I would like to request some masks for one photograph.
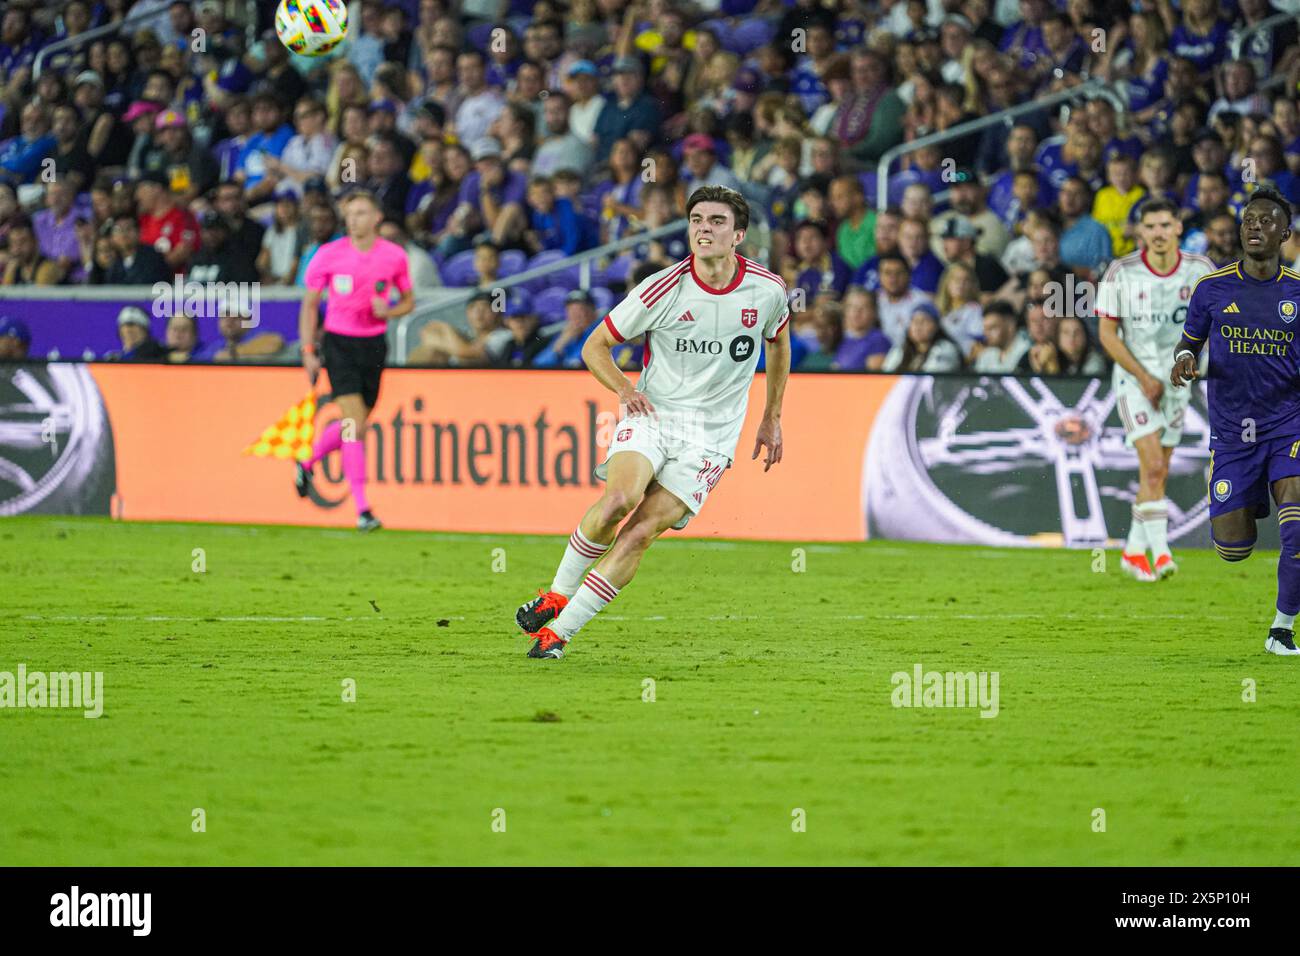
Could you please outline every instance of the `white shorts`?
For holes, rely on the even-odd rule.
[[[638,452],[650,461],[654,475],[654,481],[682,502],[689,511],[673,528],[681,531],[701,509],[708,496],[731,463],[729,457],[668,434],[652,417],[637,416],[620,420],[615,428],[606,460],[595,468],[596,478],[606,480],[609,462],[615,454],[628,451]]]
[[[1177,389],[1167,382],[1158,407],[1153,406],[1142,391],[1136,379],[1126,374],[1115,374],[1115,387],[1117,398],[1116,405],[1125,433],[1125,444],[1131,448],[1136,440],[1149,434],[1160,433],[1162,447],[1176,447],[1181,440],[1185,414],[1192,396],[1192,389],[1188,387]]]

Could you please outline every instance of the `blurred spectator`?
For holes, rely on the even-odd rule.
[[[114,254],[111,265],[106,268],[102,281],[112,285],[150,285],[171,280],[173,272],[161,253],[152,246],[142,244],[140,240],[140,229],[138,221],[133,216],[122,216],[112,221],[110,235]]]
[[[589,171],[594,160],[594,150],[569,129],[569,110],[571,101],[563,91],[552,91],[545,100],[542,108],[544,129],[543,136],[533,160],[532,170],[541,175],[548,175],[562,168],[572,169],[584,175]]]
[[[1209,222],[1206,232],[1207,246],[1205,253],[1217,267],[1222,267],[1241,257],[1239,226],[1236,217],[1227,213],[1215,217]]]
[[[1136,161],[1127,153],[1115,153],[1107,162],[1107,185],[1097,193],[1094,199],[1092,217],[1108,231],[1111,240],[1113,257],[1125,256],[1135,248],[1129,216],[1146,191],[1136,180]]]
[[[410,277],[412,288],[417,292],[424,291],[443,286],[436,267],[427,251],[412,241],[402,224],[396,221],[385,221],[380,224],[379,233],[382,237],[403,247],[408,255]]]
[[[528,106],[509,101],[489,129],[489,133],[501,143],[503,160],[510,169],[528,175],[532,168],[532,162],[536,148],[536,119]]]
[[[404,218],[411,186],[406,170],[409,166],[409,161],[404,161],[395,136],[388,132],[373,137],[369,156],[368,169],[369,177],[365,187],[378,199],[385,218],[400,221]]]
[[[711,137],[702,133],[692,133],[683,142],[683,152],[687,183],[692,191],[703,186],[723,186],[740,191],[741,184],[732,171],[717,161],[717,146]]]
[[[275,332],[265,332],[250,334],[254,323],[250,316],[229,304],[224,304],[218,319],[218,338],[195,354],[192,360],[219,363],[260,362],[274,362],[281,358],[285,343],[283,336]]]
[[[166,109],[158,114],[154,122],[154,145],[146,151],[141,162],[141,168],[148,172],[162,172],[167,179],[168,187],[182,206],[187,205],[208,192],[218,181],[219,170],[209,151],[195,142],[185,118],[174,109]]]
[[[809,350],[797,366],[798,371],[826,372],[836,370],[835,360],[843,332],[842,323],[843,308],[840,303],[829,301],[824,307],[812,310],[808,333],[804,340]],[[883,363],[884,351],[874,358]],[[886,340],[886,352],[889,347]]]
[[[167,355],[167,350],[152,336],[150,319],[143,309],[133,306],[126,306],[121,309],[117,318],[117,330],[122,350],[106,354],[104,359],[133,362],[150,362],[163,360]]]
[[[265,88],[276,95],[281,102],[293,104],[297,102],[307,94],[307,84],[302,75],[293,65],[289,51],[279,42],[274,30],[268,30],[262,34],[261,43]]]
[[[832,213],[839,224],[836,230],[835,250],[841,260],[852,270],[859,270],[875,253],[876,211],[868,209],[862,184],[856,176],[844,175],[835,178],[831,184],[829,198]]]
[[[587,337],[599,322],[592,296],[585,290],[575,290],[567,295],[565,303],[565,321],[559,330],[548,337],[545,346],[532,359],[533,368],[582,368],[584,364],[581,353]]]
[[[130,105],[122,117],[122,123],[129,128],[132,139],[128,154],[125,161],[128,175],[134,179],[141,175],[144,157],[153,145],[153,133],[155,118],[162,109],[161,103],[143,100],[137,100]]]
[[[446,258],[471,246],[474,235],[487,234],[499,247],[511,247],[522,240],[522,226],[526,219],[523,208],[528,184],[521,174],[507,171],[501,157],[500,143],[485,137],[474,144],[470,152],[475,168],[462,183],[456,209],[451,215],[446,236],[439,244],[439,250]]]
[[[1029,348],[1017,367],[1018,372],[1027,374],[1044,375],[1058,375],[1061,371],[1061,359],[1057,344],[1059,318],[1050,313],[1041,302],[1031,302],[1028,306],[1026,314],[1026,322],[1030,343]]]
[[[327,111],[320,101],[308,96],[296,100],[293,115],[296,133],[289,140],[279,157],[267,157],[266,162],[271,175],[275,177],[278,189],[287,188],[300,195],[308,179],[326,176],[338,144],[336,138],[327,128]]]
[[[306,223],[301,219],[298,198],[292,189],[282,187],[276,192],[273,219],[263,236],[262,245],[256,264],[262,283],[270,285],[291,285],[294,281],[301,252],[307,241]]]
[[[42,254],[31,221],[25,219],[12,223],[7,235],[7,262],[0,280],[0,285],[8,286],[25,285],[57,285],[64,280],[65,271],[57,262]]]
[[[973,372],[991,374],[1013,374],[1030,348],[1030,339],[1019,327],[1014,307],[1004,300],[996,300],[985,307],[983,318],[983,343],[976,350],[971,366]]]
[[[507,293],[505,308],[505,327],[510,335],[509,340],[502,340],[505,346],[496,362],[503,367],[529,367],[533,359],[546,345],[546,340],[541,334],[539,317],[534,308],[529,293],[515,287]]]
[[[888,337],[880,328],[876,296],[861,287],[850,286],[842,298],[842,335],[837,335],[838,343],[833,353],[831,368],[843,371],[880,371],[892,346]],[[828,330],[818,329],[818,342],[823,348],[828,340]]]
[[[970,271],[975,283],[974,291],[980,301],[990,301],[995,292],[1005,284],[1008,278],[1007,272],[994,258],[980,254],[977,250],[977,229],[971,221],[960,215],[947,219],[940,237],[942,257],[949,265],[964,264]]]
[[[331,204],[326,203],[312,206],[306,216],[308,229],[308,242],[301,254],[297,273],[294,285],[303,286],[306,269],[316,251],[325,243],[341,237],[340,223],[335,207]]]
[[[1253,64],[1248,60],[1237,60],[1223,64],[1221,71],[1221,87],[1223,94],[1210,107],[1208,119],[1212,121],[1222,112],[1232,112],[1244,115],[1250,115],[1270,112],[1270,104],[1267,97],[1256,90],[1256,79]]]
[[[245,258],[247,269],[242,271],[255,270],[256,257],[261,249],[265,228],[248,216],[245,195],[236,182],[222,182],[214,190],[212,207],[225,218],[236,254]]]
[[[74,208],[75,188],[69,181],[56,179],[46,185],[45,208],[35,213],[31,219],[42,255],[56,262],[67,281],[83,282],[90,263],[83,267],[82,238],[88,218],[84,209]]]
[[[1058,197],[1058,208],[1065,226],[1059,238],[1060,261],[1064,264],[1078,270],[1096,273],[1112,258],[1112,246],[1109,232],[1089,214],[1093,204],[1093,195],[1088,183],[1078,176],[1071,176],[1064,181]]]
[[[646,149],[652,141],[660,123],[659,110],[653,99],[644,89],[642,66],[639,60],[631,57],[620,57],[613,63],[612,94],[606,101],[596,120],[593,130],[595,137],[595,157],[597,162],[605,162],[615,141],[625,138],[630,139],[639,151]]]
[[[942,259],[951,258],[943,254],[942,240],[949,220],[956,218],[964,218],[970,222],[975,231],[974,250],[978,255],[991,258],[994,262],[1001,255],[1010,239],[1007,229],[1000,218],[985,203],[985,189],[974,170],[968,166],[956,170],[955,176],[950,186],[949,201],[950,209],[930,221],[931,248]]]
[[[911,285],[910,265],[900,253],[889,253],[879,257],[879,290],[877,297],[880,326],[893,345],[901,345],[904,341],[912,314],[920,304],[930,301],[930,296]]]
[[[581,141],[592,149],[594,158],[597,145],[596,124],[607,100],[599,92],[599,70],[590,60],[579,60],[569,66],[567,73],[567,93],[571,100],[568,119],[571,132]]]
[[[0,314],[0,362],[19,362],[27,359],[29,352],[31,341],[30,331],[24,322],[20,319]]]
[[[166,362],[182,364],[194,361],[196,353],[202,348],[198,335],[197,318],[184,314],[176,314],[169,317],[165,332]]]
[[[469,331],[468,337],[445,322],[437,320],[428,323],[420,329],[420,345],[413,349],[408,360],[411,365],[443,367],[450,365],[461,367],[483,367],[500,363],[511,347],[514,335],[502,325],[500,313],[493,310],[493,294],[479,291],[466,303],[466,315]]]
[[[203,214],[199,221],[200,229],[200,247],[189,268],[188,277],[191,281],[211,283],[245,282],[250,283],[259,281],[259,274],[245,252],[232,241],[229,223],[221,213],[211,210]]]
[[[935,301],[945,333],[960,349],[963,356],[969,356],[973,345],[983,337],[983,314],[974,268],[961,261],[954,261],[948,266],[943,275]]]
[[[904,341],[893,346],[884,361],[883,372],[915,372],[938,373],[959,371],[963,365],[959,347],[949,339],[942,328],[938,311],[932,303],[926,302],[917,306],[912,312]]]
[[[787,285],[792,291],[797,289],[803,292],[806,301],[813,301],[821,291],[832,291],[838,296],[843,294],[852,276],[852,270],[827,246],[826,223],[806,221],[799,224],[794,230],[794,255],[789,257],[782,270]]]
[[[1057,331],[1057,349],[1061,375],[1094,377],[1103,375],[1107,368],[1106,360],[1093,343],[1086,323],[1078,317],[1066,316],[1059,321]]]
[[[216,143],[212,151],[218,167],[218,174],[221,181],[226,181],[232,179],[238,168],[239,159],[252,132],[251,104],[245,99],[241,97],[230,100],[223,113],[226,136]]]
[[[930,249],[928,224],[924,218],[904,218],[899,227],[898,245],[900,254],[907,260],[910,270],[912,286],[931,295],[937,291],[939,281],[944,265]]]
[[[535,176],[529,184],[526,207],[522,210],[527,217],[527,223],[523,231],[523,240],[526,251],[532,254],[547,250],[560,250],[569,256],[583,249],[581,232],[578,227],[577,215],[569,199],[556,197],[552,181],[545,176]]]
[[[84,146],[79,112],[75,106],[66,103],[53,108],[52,130],[56,143],[52,156],[56,178],[68,180],[74,193],[89,187],[94,178],[95,164]]]
[[[18,184],[35,182],[43,160],[54,153],[57,142],[51,130],[51,116],[48,108],[40,102],[30,101],[22,107],[20,115],[20,131],[18,135],[0,143],[0,181]]]
[[[482,238],[476,244],[474,250],[473,264],[478,287],[485,288],[493,285],[499,280],[500,256],[500,249],[490,239]]]
[[[136,203],[139,213],[140,241],[155,248],[163,257],[169,267],[178,273],[186,270],[200,242],[198,225],[193,215],[176,205],[164,174],[160,172],[143,174],[135,189]]]
[[[476,50],[468,49],[460,53],[456,61],[460,102],[455,111],[454,130],[460,142],[470,144],[476,143],[488,135],[489,128],[504,108],[504,102],[499,92],[486,86],[486,63],[483,54]]]
[[[875,50],[858,50],[851,55],[850,66],[853,90],[831,123],[830,132],[848,148],[849,156],[865,168],[872,167],[886,151],[901,142],[904,104],[892,87],[891,68],[888,60]]]
[[[284,106],[273,93],[260,93],[252,99],[252,118],[254,131],[242,149],[237,164],[235,178],[244,188],[248,202],[254,204],[264,200],[272,194],[275,183],[274,177],[269,175],[268,159],[280,159],[289,141],[295,136],[293,127],[286,122]]]

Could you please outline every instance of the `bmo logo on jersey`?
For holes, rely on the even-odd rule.
[[[679,338],[675,340],[675,351],[679,353],[703,355],[721,355],[723,351],[723,346],[721,342],[714,340],[706,340]],[[753,337],[746,335],[741,335],[734,338],[727,349],[730,356],[735,362],[743,362],[747,360],[753,355],[755,343]]]

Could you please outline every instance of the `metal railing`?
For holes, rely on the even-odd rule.
[[[1241,53],[1245,40],[1252,35],[1266,30],[1271,32],[1277,27],[1287,22],[1300,21],[1300,16],[1293,14],[1279,13],[1264,19],[1238,32],[1234,31],[1230,39],[1231,55],[1232,60],[1241,60]]]
[[[38,53],[32,67],[33,80],[39,79],[46,59],[52,54],[73,48],[101,37],[115,34],[134,23],[157,19],[160,15],[164,15],[166,11],[153,10],[126,16],[123,20],[93,28],[75,36],[56,41],[44,47]]]
[[[1124,111],[1124,101],[1103,80],[1095,79],[1062,91],[942,130],[895,146],[882,155],[877,167],[877,208],[882,212],[888,208],[888,178],[891,164],[901,157],[919,149],[961,138],[990,127],[1004,123],[1018,116],[1042,110],[1080,97],[1103,98],[1111,102],[1119,113]]]
[[[646,242],[686,230],[687,219],[680,219],[671,223],[618,240],[496,281],[490,286],[493,290],[510,288],[527,283],[554,272],[571,270],[576,264],[579,270],[578,288],[587,289],[591,287],[593,262],[602,258],[612,256]],[[438,303],[418,307],[399,321],[395,334],[394,351],[398,360],[404,364],[416,332],[439,313],[448,310],[462,309],[474,295],[483,290],[478,285],[455,290],[459,295],[443,297]]]

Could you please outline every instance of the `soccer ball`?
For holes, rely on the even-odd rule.
[[[277,9],[275,19],[275,28],[280,41],[293,53],[306,56],[320,56],[332,50],[345,39],[348,25],[348,10],[343,0],[281,0]]]

